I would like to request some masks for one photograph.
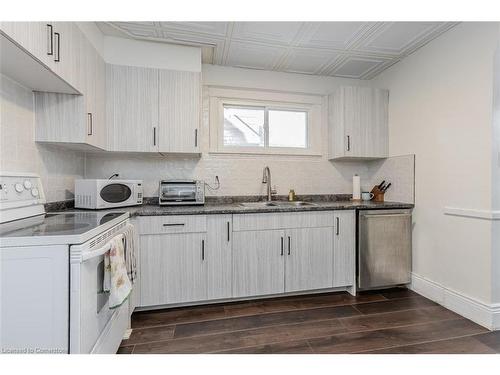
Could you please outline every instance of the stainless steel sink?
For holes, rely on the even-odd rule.
[[[277,206],[276,202],[247,202],[243,203],[238,204],[243,207],[254,208],[273,207]]]
[[[274,202],[279,206],[286,206],[295,207],[312,206],[316,206],[316,204],[314,203],[302,201],[282,201],[278,202]]]
[[[277,207],[296,207],[315,206],[316,204],[310,202],[298,201],[292,201],[294,202],[286,201],[272,201],[270,202],[267,201],[263,202],[254,202],[240,203],[241,206],[251,208]]]

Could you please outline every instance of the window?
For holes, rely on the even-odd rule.
[[[217,153],[302,155],[315,156],[321,156],[322,135],[322,119],[325,114],[323,111],[324,97],[312,95],[213,87],[209,87],[210,101],[210,152]]]
[[[264,147],[265,143],[265,133],[264,129],[265,125],[265,108],[259,107],[248,107],[224,106],[224,146]]]
[[[223,121],[223,146],[250,147],[273,147],[296,148],[307,148],[307,111],[300,110],[274,109],[266,107],[258,107],[227,105],[223,105],[224,116]]]

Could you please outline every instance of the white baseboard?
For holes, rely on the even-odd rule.
[[[468,319],[491,330],[500,330],[500,304],[495,304],[489,305],[457,292],[416,274],[412,273],[412,285],[409,287],[417,293],[422,295]]]

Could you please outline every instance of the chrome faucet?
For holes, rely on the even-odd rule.
[[[272,189],[271,184],[271,174],[270,169],[267,165],[263,170],[263,176],[262,183],[267,184],[267,200],[269,203],[272,199],[272,195],[274,195],[278,192],[274,189]]]

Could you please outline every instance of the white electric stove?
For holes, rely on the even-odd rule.
[[[101,289],[104,271],[103,255],[109,248],[108,239],[122,232],[129,223],[129,212],[81,211],[72,211],[56,213],[46,213],[44,209],[45,199],[40,178],[35,174],[0,173],[0,252],[1,268],[0,277],[1,335],[0,340],[2,353],[115,353],[127,328],[129,316],[127,303],[116,309],[108,309],[108,294]]]

